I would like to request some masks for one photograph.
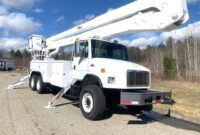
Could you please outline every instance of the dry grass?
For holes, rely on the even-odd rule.
[[[200,120],[200,84],[196,83],[185,82],[173,81],[168,81],[152,80],[152,87],[153,89],[168,90],[172,90],[172,97],[175,101],[176,103],[173,105],[156,105],[155,108],[165,110],[170,108],[173,112],[180,114],[184,116]]]

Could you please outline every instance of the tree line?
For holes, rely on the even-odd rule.
[[[200,45],[199,47],[200,40],[197,38],[191,36],[181,41],[177,41],[170,37],[167,41],[166,44],[161,43],[160,45],[156,46],[149,45],[146,49],[142,49],[135,47],[133,47],[129,48],[129,57],[131,61],[141,64],[147,67],[151,70],[153,76],[156,77],[167,79],[185,80],[196,81],[200,81]]]
[[[27,49],[21,50],[18,49],[18,50],[11,49],[10,51],[4,49],[0,49],[0,59],[5,59],[14,60],[15,67],[18,69],[25,69],[29,68],[30,64],[31,63],[29,63],[31,59],[31,55],[30,53]]]

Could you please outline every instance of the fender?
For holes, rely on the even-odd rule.
[[[93,84],[97,85],[102,88],[103,88],[103,85],[99,77],[95,75],[89,74],[87,74],[84,78],[81,84],[81,88],[85,87],[85,86]]]
[[[34,75],[42,76],[41,77],[43,78],[41,73],[40,72],[32,71],[30,74],[30,79],[34,73]]]

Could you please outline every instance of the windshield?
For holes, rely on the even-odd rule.
[[[96,40],[92,40],[92,57],[95,58],[108,58],[113,59],[124,60],[128,61],[128,59],[127,50],[125,46],[119,44],[107,42],[105,41]]]

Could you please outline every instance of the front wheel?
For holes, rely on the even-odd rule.
[[[105,109],[105,107],[106,103],[104,94],[101,88],[95,85],[91,85],[84,87],[81,92],[80,97],[80,98],[79,102],[81,111],[84,117],[90,120],[95,120],[99,119],[102,115]]]

